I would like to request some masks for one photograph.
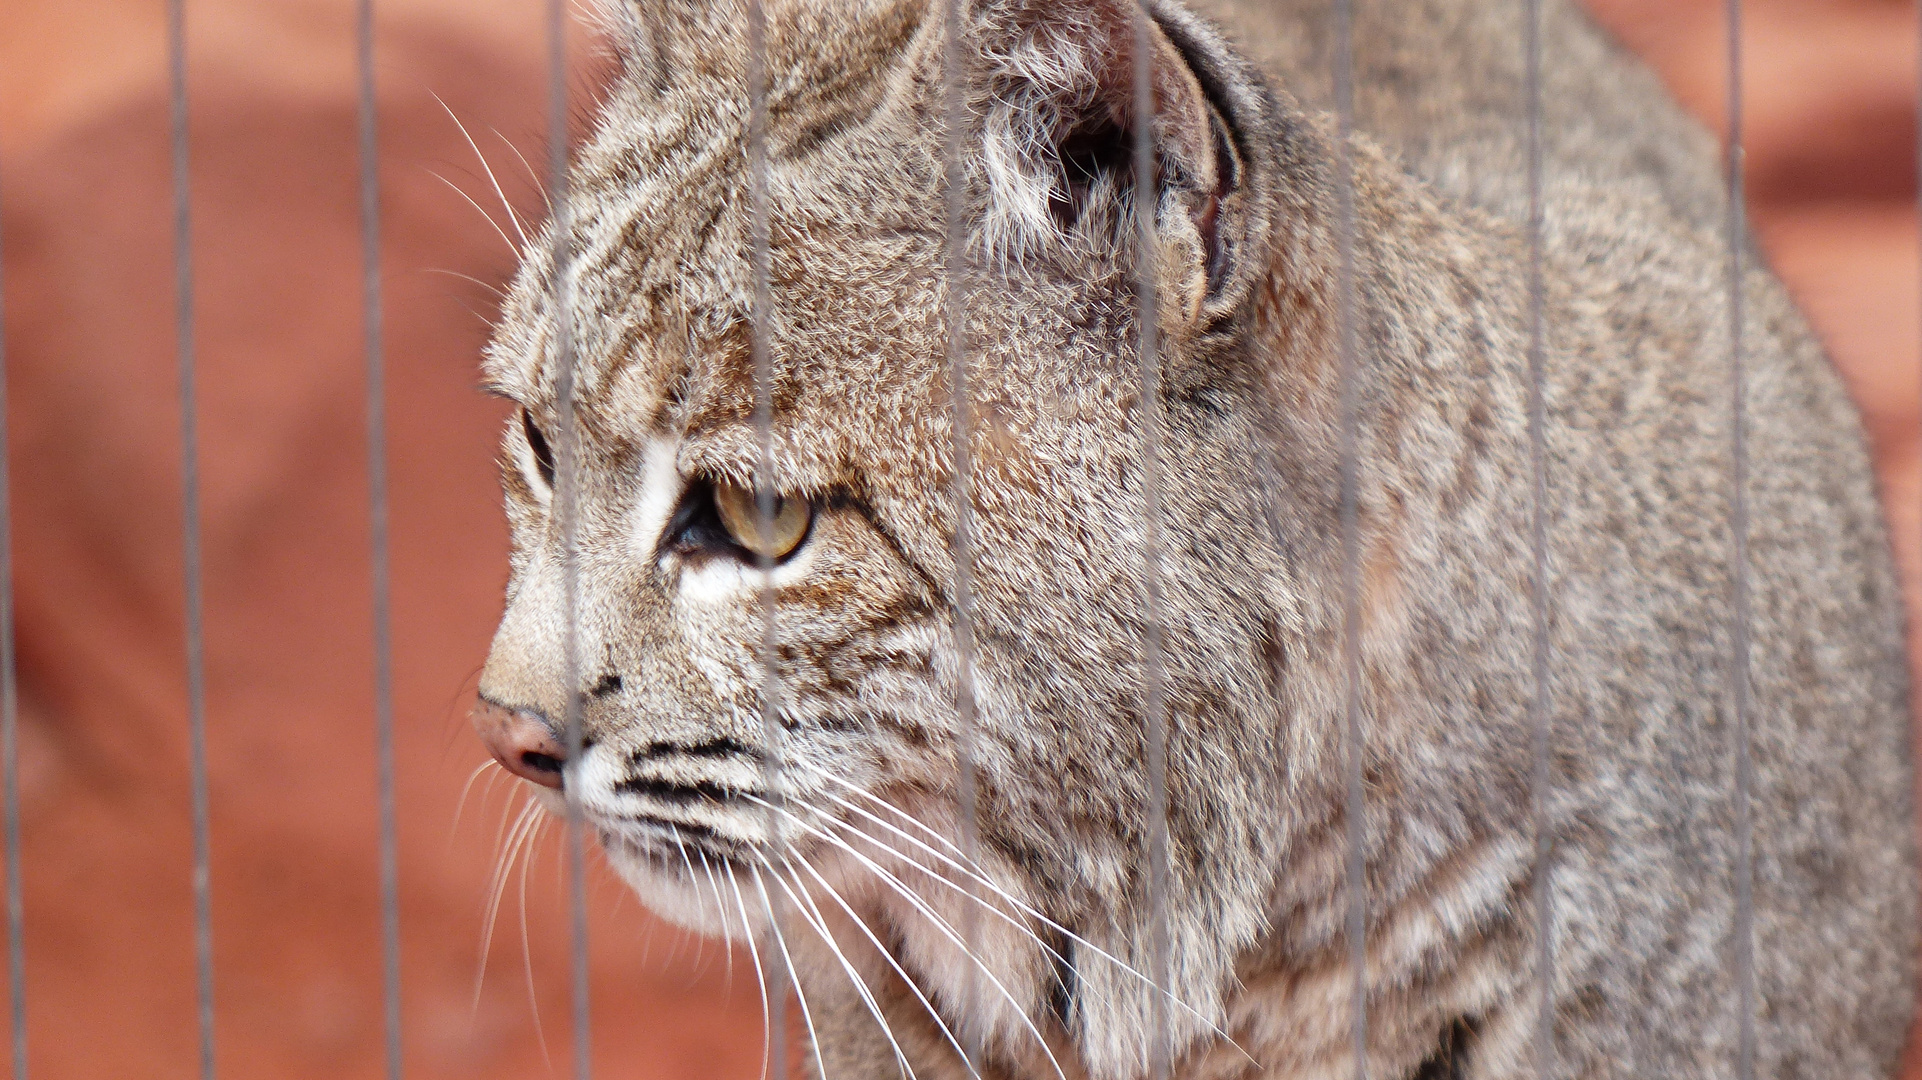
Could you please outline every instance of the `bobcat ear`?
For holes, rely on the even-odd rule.
[[[1088,225],[1115,229],[1121,219],[1096,213],[1133,196],[1136,138],[1146,121],[1155,155],[1154,196],[1158,227],[1192,239],[1201,274],[1212,289],[1223,270],[1215,224],[1220,202],[1234,182],[1234,164],[1222,124],[1184,54],[1157,23],[1132,0],[988,0],[978,11],[977,31],[984,42],[989,245],[1013,256],[1036,243],[1073,234]],[[1152,115],[1142,116],[1136,92],[1138,20],[1146,20]]]

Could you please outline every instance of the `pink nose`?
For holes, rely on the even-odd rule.
[[[481,740],[497,762],[509,772],[533,783],[556,790],[561,789],[566,751],[552,735],[546,723],[539,715],[527,710],[509,710],[482,699],[471,712],[471,720]]]

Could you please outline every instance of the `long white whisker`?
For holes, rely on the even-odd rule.
[[[490,215],[469,195],[455,183],[439,173],[428,170],[431,175],[440,180],[463,198],[483,216],[508,246],[517,260],[521,257],[521,249],[515,246],[514,242]]]
[[[835,821],[830,815],[820,814],[823,819],[850,832],[893,856],[987,911],[1024,937],[1064,967],[1072,967],[1073,963],[1050,942],[1025,923],[1000,907],[885,841],[846,822]],[[1004,898],[1026,911],[1030,911],[1005,890],[967,867],[948,859],[914,838],[880,819],[828,793],[822,792],[845,808],[870,820],[989,888],[993,894]],[[819,812],[803,799],[790,794],[789,801]],[[1102,1000],[1112,1000],[1103,992]]]
[[[531,245],[519,219],[506,197],[485,156],[460,120],[441,98],[436,93],[435,98],[454,122],[482,165],[488,179],[502,203],[524,248]]]
[[[528,933],[527,910],[527,878],[536,855],[539,839],[543,834],[550,819],[545,814],[537,817],[524,845],[524,853],[520,863],[518,896],[523,964],[530,1009],[544,1063],[551,1069],[552,1063],[545,1037],[538,1004],[538,997],[532,965],[531,944]]]
[[[510,790],[509,796],[510,802],[515,792],[519,792],[523,797],[520,810],[515,813],[503,812],[500,822],[497,826],[493,846],[497,855],[505,853],[505,842],[510,832],[510,821],[516,830],[522,823],[521,819],[529,814],[534,803],[532,798],[520,784],[516,783],[514,789]],[[484,797],[491,794],[492,781],[494,777],[490,775],[489,788]],[[499,775],[506,775],[505,770],[501,770]],[[494,878],[490,875],[490,884]]]
[[[953,1034],[945,1021],[917,983],[847,902],[806,859],[798,859],[799,866],[809,874],[847,915],[908,987],[961,1059],[968,1072],[977,1080],[982,1080],[967,1052]],[[792,872],[797,861],[783,857],[782,864]],[[814,907],[813,900],[809,897],[809,906]],[[814,909],[819,918],[819,909]]]
[[[769,876],[789,897],[803,921],[821,938],[849,978],[867,1009],[890,1043],[899,1065],[910,1080],[916,1080],[916,1073],[895,1037],[872,991],[861,977],[816,911],[811,919],[808,907],[798,897],[795,889],[770,865]]]
[[[498,913],[515,856],[525,835],[531,828],[540,806],[529,797],[513,821],[512,828],[505,830],[506,839],[489,885],[489,901],[485,910],[482,940],[476,975],[473,1009],[477,1015],[486,971],[491,954],[491,946]]]
[[[443,268],[428,267],[423,268],[424,272],[438,274],[463,280],[479,286],[487,290],[501,300],[506,300],[507,294],[503,290],[496,286],[471,275]],[[496,764],[491,761],[483,764],[482,769],[488,764]]]
[[[923,832],[931,839],[939,843],[958,857],[965,857],[959,846],[936,830],[922,822],[904,810],[854,783],[836,775],[806,760],[798,759],[793,763],[842,786],[888,811]]]
[[[550,214],[552,213],[552,204],[549,198],[542,179],[515,144],[498,130],[490,126],[489,130],[514,153],[527,173],[536,190],[540,195]]]
[[[694,869],[683,838],[679,831],[678,826],[671,823],[669,825],[671,836],[690,879],[696,886],[695,891],[698,896],[698,877]]]
[[[762,1005],[764,1033],[764,1043],[762,1080],[769,1075],[774,1050],[773,1013],[766,980],[766,973],[760,960],[757,942],[749,921],[737,874],[727,874],[733,892],[755,972]]]
[[[759,867],[753,867],[756,889],[760,895],[770,930],[785,963],[809,1034],[810,1045],[821,1080],[828,1080],[820,1049],[820,1042],[807,1000],[786,942],[784,933],[774,915],[772,904]],[[770,1052],[784,1053],[784,1033],[769,1032],[770,1043],[778,1048]]]
[[[683,838],[676,826],[670,823],[671,835],[687,873],[689,881],[698,902],[702,901],[699,885],[699,876],[694,869]],[[705,962],[705,935],[694,935],[697,941],[696,948],[695,964],[698,969]],[[726,914],[724,908],[720,913],[725,926]]]
[[[1023,913],[1063,935],[1166,997],[1169,1001],[1207,1026],[1211,1032],[1233,1046],[1253,1064],[1260,1064],[1210,1018],[1130,965],[1016,897],[975,869],[938,852],[882,819],[828,792],[822,792],[827,798],[915,844],[942,862],[988,888]],[[887,809],[955,851],[960,850],[939,833],[904,811],[867,791],[800,758],[796,758],[793,764],[841,785]],[[939,874],[929,874],[935,879],[971,897],[973,893]],[[988,910],[1001,914],[996,906],[983,903]]]
[[[497,763],[491,757],[474,769],[463,786],[450,827],[450,846],[452,840],[452,836],[458,829],[463,812],[465,803],[476,781],[491,767],[499,767]]]
[[[719,886],[716,874],[706,852],[701,851],[701,861],[711,890],[720,909],[723,933],[723,949],[725,969],[725,979],[724,984],[728,992],[732,992],[733,980],[733,960],[731,932],[726,913],[725,899]],[[744,933],[751,933],[751,929],[744,924]]]
[[[786,810],[774,807],[751,795],[743,795],[747,799],[783,814],[801,828],[844,850],[884,880],[968,958],[1013,1008],[1015,1012],[1046,1053],[1060,1080],[1066,1080],[1065,1073],[1046,1044],[1046,1040],[1021,1003],[977,954],[973,952],[949,923],[920,894],[909,888],[889,871],[845,841],[810,824]]]
[[[1069,960],[1043,938],[1013,916],[908,854],[870,833],[857,829],[851,823],[835,822],[864,840],[894,855],[950,889],[961,893],[1024,935],[1065,966]],[[971,868],[944,856],[927,845],[881,819],[829,793],[822,793],[851,812],[864,817],[948,865],[1039,920],[1047,921],[1021,903],[1005,889]],[[802,802],[805,806],[805,801],[791,796],[789,802]],[[831,815],[821,815],[828,820],[833,821]]]
[[[938,926],[947,935],[953,938],[955,928],[928,904],[925,898],[877,861],[854,848],[850,843],[802,820],[790,812],[782,810],[782,812],[804,830],[845,851],[858,860]],[[751,800],[760,801],[752,796],[745,796]]]
[[[487,778],[482,791],[483,800],[489,799],[503,780],[514,781],[513,777],[504,769],[498,769],[485,774]],[[525,791],[518,782],[513,782],[510,791]]]

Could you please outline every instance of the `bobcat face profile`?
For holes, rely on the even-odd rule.
[[[947,237],[946,8],[921,0],[770,0],[766,9],[767,458],[758,419],[746,19],[741,5],[635,1],[614,19],[625,63],[574,166],[563,208],[518,275],[486,360],[491,385],[520,404],[503,443],[513,580],[480,688],[489,747],[558,807],[564,781],[618,871],[661,915],[710,933],[761,938],[763,959],[793,967],[826,1076],[964,1076],[963,1045],[983,1075],[1146,1076],[1164,1037],[1182,1077],[1349,1074],[1353,974],[1345,939],[1338,176],[1331,130],[1174,3],[1151,3],[1152,117],[1135,110],[1135,9],[1128,0],[969,0],[958,47],[967,95],[960,274]],[[1450,202],[1365,140],[1354,143],[1360,510],[1370,1069],[1406,1076],[1445,1047],[1491,1077],[1524,1063],[1537,1007],[1528,772],[1525,247],[1499,215]],[[1566,916],[1554,952],[1571,1068],[1637,1037],[1654,996],[1626,972],[1649,961],[1648,928],[1700,918],[1684,853],[1662,823],[1721,762],[1698,725],[1664,738],[1719,632],[1719,586],[1678,564],[1612,593],[1583,591],[1654,553],[1722,557],[1703,531],[1720,444],[1705,421],[1653,454],[1641,433],[1675,419],[1660,393],[1709,384],[1713,333],[1691,297],[1639,357],[1617,346],[1611,311],[1676,301],[1573,258],[1553,286],[1557,466],[1580,495],[1557,525],[1556,562],[1576,597],[1555,642],[1584,666],[1559,681],[1563,733],[1548,826],[1571,839],[1552,882]],[[1758,641],[1832,636],[1795,688],[1757,681],[1776,705],[1827,695],[1857,715],[1784,735],[1783,753],[1854,753],[1860,830],[1816,845],[1859,873],[1867,903],[1834,898],[1821,916],[1844,937],[1907,941],[1909,909],[1891,885],[1907,864],[1902,747],[1887,727],[1904,706],[1887,567],[1846,410],[1823,375],[1769,357],[1805,348],[1792,317],[1755,351],[1814,390],[1796,422],[1839,449],[1825,503],[1825,536],[1783,535],[1784,562],[1822,567],[1775,590]],[[1164,911],[1150,902],[1150,710],[1166,716],[1168,865]],[[1907,963],[1873,954],[1840,962],[1830,995],[1896,1012]],[[1141,266],[1153,266],[1154,380],[1141,379]],[[1806,1069],[1824,1077],[1886,1055],[1873,1040]],[[1143,123],[1154,153],[1153,190],[1135,190],[1132,153]],[[1637,648],[1654,698],[1610,680]],[[1838,580],[1854,589],[1853,608],[1807,617]],[[1679,961],[1649,977],[1699,987],[1709,977]],[[570,761],[560,733],[576,699],[583,743]],[[958,413],[950,345],[959,332],[967,391]],[[1631,878],[1680,904],[1649,915]],[[1657,498],[1640,487],[1662,464],[1678,475]],[[1570,241],[1607,246],[1616,215]],[[1793,795],[1819,820],[1839,794]],[[559,415],[563,368],[573,377],[573,417]],[[957,485],[957,429],[970,467]]]

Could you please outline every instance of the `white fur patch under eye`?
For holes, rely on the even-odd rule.
[[[642,560],[658,559],[664,529],[685,488],[685,482],[677,469],[678,438],[650,439],[643,452],[640,494],[631,513],[629,534]]]
[[[698,604],[720,602],[758,591],[761,577],[760,572],[731,559],[714,558],[684,569],[680,575],[679,592],[681,600]]]
[[[765,579],[760,569],[731,558],[711,558],[683,569],[679,582],[679,599],[687,603],[709,605],[724,602],[737,602],[743,599],[757,599]],[[811,554],[805,546],[792,557],[775,567],[771,574],[773,584],[778,588],[799,580],[806,574]]]

